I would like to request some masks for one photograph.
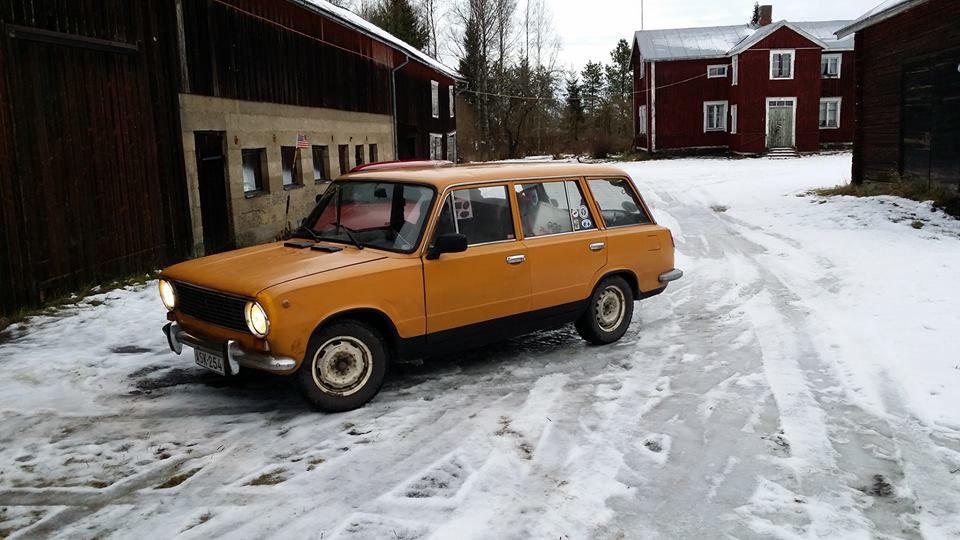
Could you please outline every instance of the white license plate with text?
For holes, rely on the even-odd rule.
[[[224,376],[226,375],[225,360],[223,356],[218,354],[198,349],[194,349],[195,355],[195,363],[200,366],[208,370]]]

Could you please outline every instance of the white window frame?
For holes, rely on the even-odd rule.
[[[432,115],[433,118],[439,118],[439,82],[431,80],[430,83],[431,83]]]
[[[725,100],[721,101],[703,101],[703,119],[704,133],[713,132],[727,132],[727,117],[729,110],[729,105],[728,101]],[[717,116],[722,120],[723,125],[718,127],[710,128],[708,120],[708,112],[710,107],[715,107],[718,106],[723,106],[723,113]]]
[[[444,135],[441,133],[429,133],[430,147],[430,160],[444,160],[443,151],[443,143]],[[433,151],[436,147],[436,153]],[[435,143],[436,140],[439,144]]]
[[[820,126],[820,130],[835,129],[840,129],[841,120],[842,98],[840,97],[828,97],[826,98],[821,98],[820,101],[821,108],[824,104],[831,103],[836,103],[837,108],[836,115],[836,125],[832,126],[828,125],[824,126]],[[818,125],[820,124],[819,113],[818,114]],[[829,109],[827,109],[828,114]]]
[[[638,133],[640,135],[646,135],[648,130],[647,129],[648,120],[647,115],[647,105],[643,104],[638,107],[638,124],[639,128]]]
[[[718,65],[707,65],[707,78],[726,78],[728,75],[729,66],[725,64]],[[722,70],[722,74],[711,74],[711,70]]]
[[[731,86],[737,86],[739,82],[739,54],[732,56],[732,75]]]
[[[842,67],[842,61],[843,55],[838,53],[839,54],[823,54],[821,57],[821,77],[824,79],[838,79],[841,77]],[[824,63],[836,59],[837,67],[837,71],[835,75],[828,76],[823,73],[823,67]]]
[[[795,69],[796,49],[770,49],[769,66],[769,76],[770,80],[793,80],[795,77]],[[778,55],[790,55],[790,77],[774,77],[774,58]]]
[[[449,161],[456,163],[458,158],[457,153],[457,144],[456,140],[457,136],[457,131],[452,131],[447,133],[446,134],[445,138],[447,145],[447,149],[445,158]]]
[[[454,107],[455,99],[454,86],[450,85],[448,88],[448,95],[449,115],[450,119],[455,117],[455,105]]]
[[[645,63],[646,62],[642,61],[639,64],[639,72],[637,78],[642,80],[645,76]]]
[[[737,134],[738,124],[738,104],[734,104],[729,106],[730,118],[730,134]]]

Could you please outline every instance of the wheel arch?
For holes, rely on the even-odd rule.
[[[596,291],[598,286],[606,279],[613,277],[621,277],[627,282],[630,287],[635,300],[641,298],[642,293],[639,288],[639,284],[637,276],[632,270],[626,269],[617,269],[606,272],[597,279],[593,289],[591,295]]]
[[[399,334],[393,322],[387,314],[375,308],[353,308],[329,316],[320,322],[314,329],[311,337],[324,328],[336,323],[349,320],[359,322],[371,326],[383,336],[389,349],[388,354],[392,356],[397,350],[399,339]]]

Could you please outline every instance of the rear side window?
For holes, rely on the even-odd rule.
[[[608,227],[614,227],[652,223],[648,215],[647,215],[630,185],[627,179],[590,179],[588,183],[598,205],[604,221]]]
[[[543,182],[520,184],[516,186],[518,205],[525,238],[572,232],[596,228],[594,222],[578,184],[574,181],[563,181],[561,182]]]
[[[469,245],[515,240],[511,211],[506,186],[471,188],[458,190],[449,194],[444,201],[434,235],[457,233],[463,234],[467,237]]]

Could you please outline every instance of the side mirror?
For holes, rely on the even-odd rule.
[[[435,260],[439,258],[442,253],[457,253],[466,251],[468,246],[468,240],[465,235],[456,233],[438,235],[433,244],[429,248],[426,256],[427,260]]]

